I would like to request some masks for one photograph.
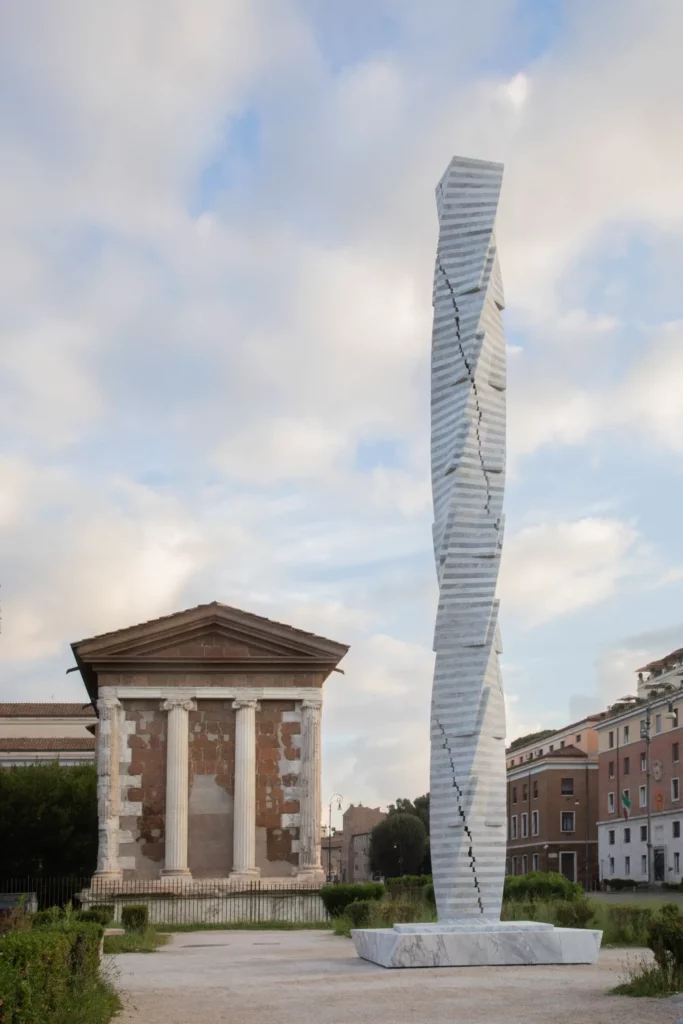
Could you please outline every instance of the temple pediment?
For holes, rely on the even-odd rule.
[[[74,655],[89,692],[97,690],[96,675],[101,672],[252,671],[260,669],[274,671],[332,671],[347,652],[348,647],[312,633],[219,603],[215,602],[83,640],[71,645]]]

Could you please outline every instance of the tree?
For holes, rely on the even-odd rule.
[[[386,877],[395,877],[405,874],[417,874],[421,866],[427,846],[427,832],[421,819],[416,814],[394,811],[372,829],[370,841],[370,862],[372,871]]]
[[[97,796],[97,771],[95,765],[65,766],[54,763],[20,766],[0,770],[0,851],[0,876],[9,877],[87,876],[92,874],[96,866],[98,835]]]
[[[388,814],[391,815],[401,813],[413,814],[421,819],[428,834],[430,827],[429,815],[430,811],[430,794],[428,793],[418,797],[414,801],[404,798],[398,798],[395,804],[390,804],[388,808]]]

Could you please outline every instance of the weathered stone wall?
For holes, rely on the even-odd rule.
[[[166,731],[167,715],[159,708],[159,701],[134,700],[124,702],[125,724],[123,741],[131,761],[125,762],[125,755],[120,767],[121,801],[120,855],[125,878],[157,878],[164,863],[164,828],[166,769]]]
[[[194,878],[225,878],[233,867],[233,807],[235,752],[235,712],[232,707],[232,700],[199,700],[196,711],[189,714],[189,807],[188,830],[188,866]]]
[[[153,671],[155,672],[103,673],[98,676],[100,687],[114,686],[119,687],[129,686],[140,687],[144,686],[157,687],[262,687],[323,687],[325,673],[301,671],[287,672],[189,672],[177,671],[167,672]]]
[[[196,711],[189,712],[189,783],[188,866],[194,878],[225,878],[230,874],[233,858],[233,817],[236,719],[231,699],[209,700],[198,700]],[[125,879],[157,879],[164,866],[165,840],[166,736],[167,713],[161,710],[159,700],[123,699],[125,726],[121,755],[121,818],[120,855]],[[300,805],[299,800],[301,711],[293,700],[261,700],[256,716],[256,862],[263,878],[295,876],[299,858]],[[267,675],[254,677],[251,685],[270,685]]]
[[[299,794],[301,711],[295,710],[295,701],[269,701],[261,701],[256,720],[256,754],[257,768],[256,791],[256,863],[263,877],[284,877],[294,874],[298,864],[300,811]]]

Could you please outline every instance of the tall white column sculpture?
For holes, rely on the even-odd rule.
[[[235,778],[233,840],[233,864],[230,878],[237,880],[249,881],[259,877],[259,870],[255,863],[256,797],[256,753],[255,718],[258,702],[252,699],[237,699],[232,705],[236,712],[235,753]]]
[[[119,738],[122,707],[118,699],[114,697],[102,697],[97,702],[99,719],[97,727],[98,801],[98,855],[95,876],[103,878],[120,879],[122,874],[119,864],[119,820],[120,810],[119,787]]]
[[[603,933],[586,929],[558,929],[536,922],[500,921],[506,841],[505,715],[498,656],[501,649],[495,593],[502,544],[505,453],[505,350],[501,314],[504,303],[494,230],[503,165],[457,157],[452,160],[436,189],[439,229],[433,293],[431,466],[434,510],[433,540],[439,590],[434,646],[436,654],[431,713],[431,856],[438,915],[437,923],[397,924],[391,929],[358,929],[351,933],[359,955],[387,967],[417,967],[531,964],[595,963]]]
[[[196,709],[195,701],[179,697],[166,699],[160,707],[168,712],[167,729],[167,769],[165,825],[165,865],[161,875],[167,877],[192,878],[187,864],[188,850],[188,800],[189,778],[189,731],[188,712]]]
[[[503,171],[503,165],[455,157],[435,189],[440,226],[433,291],[434,319],[432,338],[431,461],[434,514],[433,538],[439,593],[434,645],[436,655],[431,714],[431,855],[439,920],[468,916],[499,919],[505,866],[506,828],[505,789],[505,714],[498,655],[501,649],[495,593],[502,545],[505,453],[505,346],[501,314],[504,302],[494,229]]]
[[[300,836],[299,865],[297,876],[299,880],[318,884],[324,882],[324,872],[321,860],[321,723],[322,698],[302,700],[301,762],[300,785]]]

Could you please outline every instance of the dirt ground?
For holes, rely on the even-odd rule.
[[[649,1000],[607,996],[607,991],[621,979],[625,960],[645,957],[645,951],[603,950],[595,967],[526,967],[387,970],[357,958],[351,941],[325,932],[222,931],[175,934],[170,945],[153,954],[128,954],[108,958],[126,1006],[120,1024],[320,1024],[532,1024],[672,1024],[683,1016],[683,997],[679,1000]]]

